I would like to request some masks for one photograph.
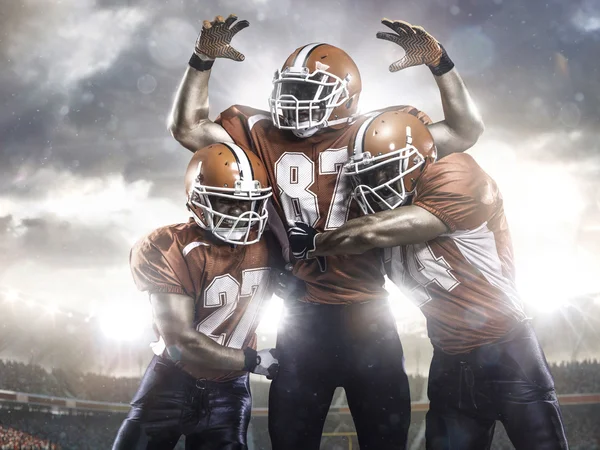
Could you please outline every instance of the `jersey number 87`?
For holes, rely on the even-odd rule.
[[[320,218],[319,204],[317,195],[309,189],[315,183],[315,162],[302,152],[285,152],[275,164],[275,175],[281,195],[281,201],[288,224],[292,225],[296,222],[302,222],[314,227]],[[342,169],[347,160],[347,146],[339,149],[329,149],[319,153],[319,175],[337,175],[335,186],[330,201],[324,229],[326,230],[338,228],[347,220],[351,198],[348,177],[344,176]]]

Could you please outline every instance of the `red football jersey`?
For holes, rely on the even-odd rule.
[[[187,223],[168,226],[156,230],[138,242],[133,248],[130,255],[130,264],[133,277],[139,290],[151,293],[172,293],[186,295],[195,300],[195,316],[194,327],[220,344],[240,349],[250,346],[254,348],[256,343],[255,330],[258,324],[263,301],[271,297],[272,292],[269,281],[271,261],[269,260],[268,239],[264,238],[256,244],[233,246],[210,239],[210,232],[203,230],[191,219]],[[225,372],[207,369],[204,373],[194,375],[203,378],[215,380],[229,379],[241,375],[243,372]]]
[[[413,204],[429,211],[447,225],[449,232],[425,243],[397,247],[385,250],[389,277],[421,308],[427,319],[429,336],[433,344],[452,354],[466,352],[485,344],[493,342],[505,335],[526,317],[515,286],[512,243],[500,193],[496,184],[468,154],[461,153],[451,155],[427,167],[417,183]]]
[[[360,118],[352,124],[340,129],[331,128],[304,139],[296,138],[289,130],[281,130],[273,126],[270,113],[243,106],[233,106],[221,114],[217,121],[225,128],[236,144],[252,150],[259,155],[265,165],[273,191],[273,203],[279,216],[284,223],[291,225],[297,221],[306,223],[321,231],[335,229],[351,218],[358,216],[359,210],[355,202],[351,202],[351,189],[348,177],[343,175],[342,168],[348,158],[347,147],[353,133],[366,117]],[[296,261],[294,267],[294,275],[305,281],[307,286],[306,301],[319,303],[342,304],[379,300],[387,296],[384,286],[380,251],[374,250],[361,255],[337,256],[327,256],[327,270],[322,273],[316,260]],[[396,106],[388,109],[402,109],[417,116],[426,123],[431,123],[427,116],[410,106]]]

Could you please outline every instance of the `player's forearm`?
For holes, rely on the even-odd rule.
[[[219,370],[242,370],[245,365],[245,356],[242,350],[230,348],[217,343],[205,335],[195,330],[187,330],[165,339],[167,345],[167,349],[172,359],[181,361],[184,369],[192,373],[208,369]]]
[[[442,75],[434,77],[440,92],[444,115],[444,120],[429,127],[437,146],[440,158],[452,153],[465,151],[476,143],[479,137],[484,132],[484,125],[478,109],[456,68]]]
[[[377,247],[380,242],[380,238],[370,231],[377,220],[376,215],[359,217],[349,221],[337,229],[318,234],[315,241],[315,251],[311,252],[309,256],[347,255],[354,254],[360,254]]]
[[[191,139],[192,134],[209,121],[209,108],[208,85],[211,70],[200,71],[188,66],[175,96],[174,103],[168,123],[169,129],[174,138],[186,147],[196,151],[198,143]]]
[[[402,245],[409,245],[428,241],[446,232],[447,228],[445,224],[435,216],[424,209],[416,206],[405,206],[393,210],[385,211],[351,220],[335,230],[325,232],[317,235],[315,249],[309,256],[319,256],[353,254],[360,254],[375,248],[387,248]]]

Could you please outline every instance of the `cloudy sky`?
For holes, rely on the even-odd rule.
[[[135,291],[128,269],[128,249],[140,237],[158,226],[186,220],[182,176],[190,155],[169,136],[165,124],[172,98],[189,58],[202,20],[234,12],[251,23],[233,42],[246,57],[246,62],[218,61],[214,66],[210,87],[212,117],[234,102],[266,108],[273,73],[297,46],[321,40],[342,47],[355,58],[363,76],[362,110],[395,104],[413,104],[439,120],[443,119],[435,83],[426,68],[414,68],[391,75],[386,66],[403,55],[393,44],[375,39],[382,16],[422,25],[445,45],[482,111],[488,129],[472,153],[497,180],[505,196],[518,259],[519,283],[528,300],[550,306],[573,295],[600,291],[600,184],[600,130],[600,3],[596,0],[379,0],[303,1],[281,0],[221,1],[175,0],[0,0],[0,287],[3,291],[85,313],[143,304],[143,298]]]

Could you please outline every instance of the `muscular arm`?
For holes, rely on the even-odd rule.
[[[201,148],[216,142],[232,142],[231,137],[221,126],[213,122],[208,118],[209,112],[208,85],[211,70],[201,71],[188,67],[176,94],[168,125],[170,131],[174,138],[182,145],[193,152]]]
[[[315,251],[310,253],[309,257],[318,256],[356,254],[361,254],[374,248],[384,248],[426,242],[448,231],[447,226],[438,218],[424,209],[417,206],[411,205],[358,218],[349,221],[337,229],[318,234],[315,241],[316,245]]]
[[[192,374],[203,369],[230,370],[243,370],[245,363],[244,351],[219,345],[207,336],[199,332],[192,326],[194,319],[194,300],[186,295],[163,293],[152,293],[150,297],[153,313],[154,321],[165,342],[168,352],[172,359],[181,361],[184,370]]]
[[[399,60],[390,65],[390,71],[394,72],[423,64],[427,65],[432,71],[440,91],[444,115],[443,121],[430,125],[430,129],[437,147],[439,159],[454,152],[462,152],[474,145],[483,131],[483,123],[478,111],[454,65],[443,48],[436,39],[420,26],[414,26],[407,22],[400,20],[393,21],[383,18],[382,23],[394,32],[377,32],[377,38],[392,42],[402,47],[405,51],[405,55]]]
[[[474,145],[484,130],[484,125],[478,110],[457,70],[454,68],[443,75],[434,77],[440,91],[444,115],[444,120],[433,124],[428,127],[434,139],[438,152],[438,159],[453,153],[462,152]]]

